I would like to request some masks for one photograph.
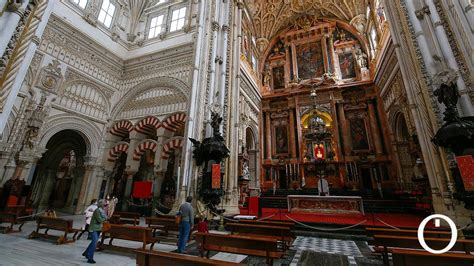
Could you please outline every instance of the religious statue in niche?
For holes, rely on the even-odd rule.
[[[355,78],[356,76],[354,65],[354,58],[352,52],[347,52],[349,53],[342,53],[338,55],[339,60],[339,64],[341,72],[342,78],[343,79]]]
[[[296,47],[297,60],[298,68],[298,75],[300,80],[310,79],[314,77],[320,77],[324,72],[324,63],[321,46],[320,42],[309,43],[301,44]]]
[[[363,118],[355,118],[350,120],[350,130],[353,150],[369,150],[369,146],[366,127],[365,122]]]
[[[242,149],[242,178],[245,179],[250,179],[249,164],[249,157],[246,146],[245,148],[244,146]]]
[[[356,53],[356,57],[357,63],[359,68],[362,69],[367,67],[367,56],[361,49],[357,49]]]
[[[76,166],[76,156],[74,150],[69,150],[71,151],[66,152],[64,156],[61,160],[58,167],[57,176],[58,179],[65,178],[72,178],[72,173]]]
[[[381,4],[379,0],[376,1],[376,13],[378,17],[379,23],[381,24],[385,21],[385,17],[384,8],[382,4],[382,3]]]
[[[273,79],[273,88],[274,90],[278,89],[282,89],[285,87],[284,80],[284,66],[277,66],[272,69]]]
[[[248,42],[248,38],[247,34],[243,34],[242,43],[242,49],[241,54],[245,55],[247,57],[249,47]]]
[[[278,126],[274,128],[275,134],[275,148],[276,154],[284,154],[288,153],[288,130],[286,126]]]

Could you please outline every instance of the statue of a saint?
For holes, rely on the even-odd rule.
[[[356,53],[356,57],[357,63],[360,69],[368,67],[367,66],[367,55],[364,53],[363,53],[361,49],[358,49]]]

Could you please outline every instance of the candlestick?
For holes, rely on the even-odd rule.
[[[288,164],[285,164],[286,176],[288,176]]]

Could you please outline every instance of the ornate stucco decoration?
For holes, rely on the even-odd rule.
[[[354,23],[357,29],[363,21],[358,16],[364,16],[368,4],[368,0],[354,0],[350,1],[334,0],[261,0],[259,1],[248,1],[247,5],[253,17],[257,36],[257,45],[260,50],[263,50],[271,39],[283,28],[291,24],[295,17],[305,16],[309,15],[318,17],[335,18],[349,23],[355,18]]]
[[[63,80],[63,76],[61,72],[60,63],[58,60],[55,59],[45,67],[42,68],[38,79],[36,82],[36,86],[40,88],[49,92],[57,94],[60,86]]]

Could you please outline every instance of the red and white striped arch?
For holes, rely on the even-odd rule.
[[[153,116],[149,116],[141,120],[135,125],[135,129],[136,131],[144,134],[150,136],[155,136],[156,134],[156,129],[160,127],[160,123],[159,119]]]
[[[173,150],[180,148],[182,148],[183,144],[183,138],[181,137],[174,137],[176,138],[171,138],[163,147],[161,154],[161,159],[166,160],[168,160],[170,155]]]
[[[119,142],[113,147],[109,150],[109,152],[108,161],[113,162],[122,154],[120,153],[127,153],[127,152],[129,148],[129,143],[125,142]]]
[[[182,112],[178,112],[171,115],[164,120],[162,121],[161,126],[162,127],[172,132],[174,132],[178,129],[185,124],[186,120],[186,114]]]
[[[147,150],[149,150],[153,152],[156,152],[158,145],[156,142],[156,141],[149,139],[144,139],[135,149],[133,155],[133,160],[138,161],[139,161],[141,157],[145,152]]]
[[[133,123],[127,120],[122,120],[117,122],[111,127],[111,128],[109,132],[113,135],[117,136],[122,137],[122,138],[126,136],[133,130]]]

